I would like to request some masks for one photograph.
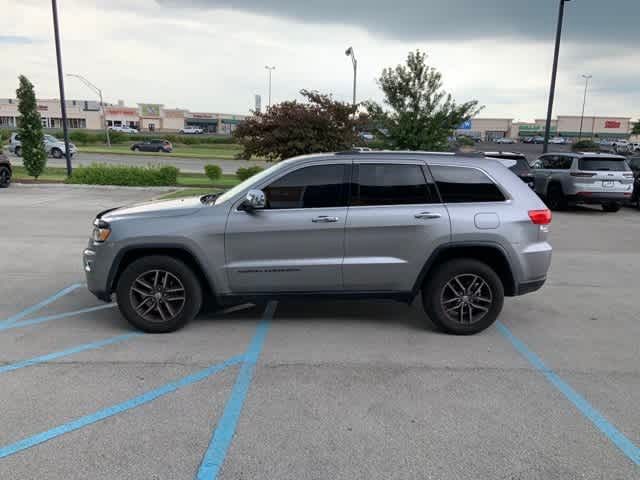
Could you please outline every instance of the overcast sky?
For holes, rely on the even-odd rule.
[[[528,121],[545,116],[558,5],[557,0],[322,0],[58,0],[65,73],[81,73],[103,89],[106,101],[124,100],[128,106],[146,102],[201,111],[247,113],[253,106],[254,93],[261,94],[266,105],[267,89],[266,64],[277,66],[273,74],[273,102],[299,97],[300,88],[321,90],[347,102],[351,100],[352,67],[343,50],[353,45],[358,61],[358,99],[381,99],[375,80],[383,68],[403,62],[409,50],[419,48],[429,54],[428,62],[443,73],[445,87],[460,102],[475,98],[486,107],[481,117],[505,117]],[[554,114],[580,114],[585,72],[593,76],[585,114],[640,117],[640,56],[640,0],[575,0],[567,2]],[[0,97],[14,97],[19,73],[25,74],[35,84],[38,97],[58,97],[50,2],[41,0],[0,0]],[[91,98],[91,92],[71,77],[66,82],[67,98]]]

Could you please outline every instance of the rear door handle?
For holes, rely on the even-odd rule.
[[[441,214],[440,213],[428,212],[422,212],[417,214],[413,216],[417,219],[436,219],[441,218]]]
[[[338,217],[324,216],[319,216],[312,219],[313,224],[314,223],[334,223],[338,221],[339,219]]]

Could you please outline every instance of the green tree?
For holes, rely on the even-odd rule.
[[[475,99],[459,105],[453,100],[452,96],[444,91],[441,73],[426,64],[426,54],[417,50],[409,53],[405,64],[390,68],[385,68],[377,82],[385,96],[384,107],[374,102],[366,102],[364,105],[372,119],[386,135],[388,146],[392,148],[414,150],[443,150],[447,148],[447,139],[459,125],[483,110]]]
[[[632,134],[636,135],[640,135],[640,118],[634,125],[632,132]]]
[[[19,75],[19,87],[16,91],[18,102],[18,108],[20,115],[18,132],[20,136],[23,163],[29,175],[33,176],[37,179],[41,174],[46,166],[47,156],[44,146],[44,140],[41,119],[38,112],[36,98],[33,85],[24,75]]]
[[[353,105],[332,100],[331,96],[312,91],[301,90],[301,94],[307,102],[287,101],[271,106],[265,113],[258,113],[238,125],[234,132],[234,136],[244,148],[239,157],[248,159],[255,155],[274,160],[284,159],[304,154],[350,149],[357,140],[356,126],[360,123],[354,114]]]

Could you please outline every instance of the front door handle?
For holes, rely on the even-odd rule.
[[[436,219],[441,218],[441,214],[440,213],[428,212],[422,212],[417,214],[413,216],[417,219]]]
[[[334,223],[338,221],[339,219],[338,217],[324,216],[319,216],[312,219],[313,224],[314,223]]]

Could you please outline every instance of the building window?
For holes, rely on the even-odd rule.
[[[0,115],[0,128],[10,128],[15,127],[16,123],[15,121],[15,117],[1,117]]]

